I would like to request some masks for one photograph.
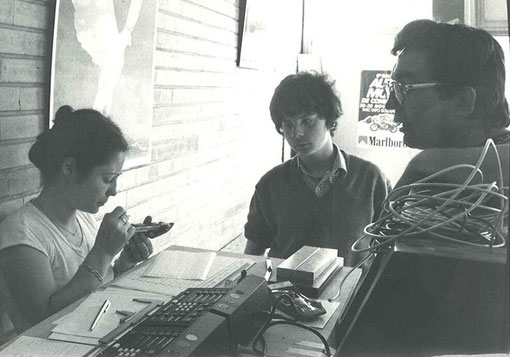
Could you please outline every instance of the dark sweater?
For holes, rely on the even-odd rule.
[[[390,188],[389,183],[377,166],[365,160],[342,152],[346,160],[347,174],[338,176],[326,195],[319,198],[307,187],[298,170],[296,157],[272,169],[263,176],[258,183],[251,201],[245,232],[246,238],[271,249],[268,256],[286,258],[303,246],[307,245],[338,249],[340,256],[345,256],[347,266],[355,259],[350,252],[351,244],[362,235],[364,227],[379,216],[381,205]]]

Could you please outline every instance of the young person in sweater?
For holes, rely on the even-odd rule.
[[[382,203],[390,188],[390,184],[376,165],[341,150],[333,143],[333,135],[342,112],[340,100],[334,88],[334,84],[326,75],[303,72],[285,77],[275,90],[270,105],[270,113],[277,132],[283,136],[296,154],[293,158],[275,167],[265,174],[257,184],[251,202],[245,228],[246,245],[245,254],[263,255],[269,247],[268,255],[272,257],[287,258],[303,246],[307,245],[338,249],[339,255],[344,257],[344,265],[354,265],[360,258],[353,255],[350,249],[353,242],[363,234],[364,227],[378,217]]]

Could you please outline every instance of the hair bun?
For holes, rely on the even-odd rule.
[[[62,105],[57,111],[55,115],[54,121],[54,125],[60,125],[68,121],[74,110],[71,106],[67,105]]]
[[[44,171],[47,165],[46,154],[47,139],[48,135],[48,130],[39,135],[34,143],[31,147],[29,151],[29,159],[36,167],[42,171]]]

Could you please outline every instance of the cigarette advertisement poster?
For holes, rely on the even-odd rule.
[[[398,124],[393,121],[394,114],[394,110],[389,110],[385,108],[390,93],[388,85],[391,80],[391,71],[379,70],[365,70],[361,72],[360,95],[358,125],[357,129],[358,137],[358,147],[406,147],[403,141],[403,135],[399,130]]]

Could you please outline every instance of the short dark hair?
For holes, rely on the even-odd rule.
[[[55,116],[53,127],[39,135],[29,151],[29,159],[41,172],[44,184],[51,183],[55,178],[65,159],[71,156],[75,160],[79,174],[83,180],[89,175],[94,167],[99,166],[107,162],[114,154],[127,151],[129,147],[120,128],[109,118],[94,109],[82,109],[74,111],[70,106],[65,105],[59,108]]]
[[[469,86],[476,90],[477,96],[473,115],[484,118],[487,127],[498,128],[506,128],[510,123],[508,104],[505,95],[505,71],[504,54],[500,45],[487,31],[460,24],[452,24],[440,23],[430,20],[416,20],[409,23],[396,35],[393,48],[391,53],[396,56],[402,49],[423,49],[427,51],[427,60],[436,81],[448,83],[457,86]]]
[[[326,74],[319,74],[315,72],[301,72],[285,77],[276,88],[269,106],[271,118],[278,133],[283,134],[282,125],[282,121],[287,117],[292,117],[305,114],[316,114],[325,119],[328,127],[332,135],[337,125],[337,120],[342,114],[341,102],[334,87],[334,81],[331,81]]]

